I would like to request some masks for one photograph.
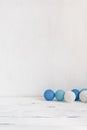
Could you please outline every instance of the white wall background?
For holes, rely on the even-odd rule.
[[[0,96],[6,95],[7,96],[20,96],[37,95],[41,95],[45,88],[52,88],[55,90],[59,88],[70,89],[74,87],[81,88],[87,86],[87,1],[85,0],[0,0]]]

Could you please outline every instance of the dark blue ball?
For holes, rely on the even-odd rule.
[[[52,101],[54,99],[55,95],[54,91],[50,89],[49,89],[45,91],[44,94],[44,98],[48,101]]]
[[[76,96],[75,101],[78,101],[79,100],[79,96],[80,92],[78,89],[73,89],[72,92],[74,92]]]

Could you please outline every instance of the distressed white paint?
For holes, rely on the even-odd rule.
[[[68,89],[75,87],[79,88],[87,86],[87,78],[86,80],[87,74],[87,0],[0,0],[0,95],[22,96],[25,95],[42,95],[43,90],[46,88],[52,88],[55,90],[59,88]]]
[[[32,129],[30,130],[40,129],[44,130],[45,129],[55,129],[55,130],[60,128],[60,130],[64,130],[66,128],[67,130],[69,129],[74,130],[77,128],[79,128],[81,130],[86,130],[87,128],[87,104],[85,103],[78,102],[70,103],[59,102],[55,101],[51,102],[44,101],[43,98],[38,98],[40,97],[34,98],[30,98],[22,97],[18,98],[12,97],[3,97],[5,98],[0,98],[0,129],[5,130],[6,128],[8,129],[17,130],[24,129],[22,130]]]
[[[53,39],[51,35],[51,30],[52,32],[51,25],[52,25],[51,20],[51,16],[54,16],[54,12],[52,15],[52,7],[56,12],[55,7],[55,3],[53,7],[53,1],[27,0],[0,0],[0,95],[22,96],[31,95],[39,95],[42,91],[44,87],[46,87],[50,86],[52,80],[53,74],[52,66],[53,52],[54,45],[53,44]]]
[[[87,1],[85,0],[65,0],[61,2],[61,8],[60,15],[58,15],[55,27],[55,44],[54,65],[54,70],[55,84],[56,88],[61,87],[65,89],[70,89],[75,87],[81,89],[79,88],[87,87],[87,48],[87,14],[86,16],[87,8]]]

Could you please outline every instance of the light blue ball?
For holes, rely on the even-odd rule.
[[[78,89],[73,89],[72,92],[74,92],[76,96],[75,101],[78,101],[79,100],[79,96],[80,92]]]
[[[45,90],[44,94],[44,98],[48,101],[52,101],[54,99],[55,95],[54,91],[50,89],[46,90]]]
[[[63,90],[57,90],[55,93],[56,100],[59,101],[64,101],[64,97],[65,91]]]
[[[80,94],[82,91],[87,91],[87,88],[84,88],[80,90]]]

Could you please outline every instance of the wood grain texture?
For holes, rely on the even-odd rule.
[[[49,130],[53,129],[55,130],[59,128],[61,130],[72,130],[78,128],[79,130],[84,128],[84,130],[86,129],[87,130],[87,104],[85,103],[77,102],[71,103],[59,102],[55,101],[49,102],[45,101],[43,98],[37,97],[1,97],[0,100],[0,130],[5,130],[9,129],[14,130],[23,130],[32,129],[30,130],[39,129],[46,130],[51,129]]]

